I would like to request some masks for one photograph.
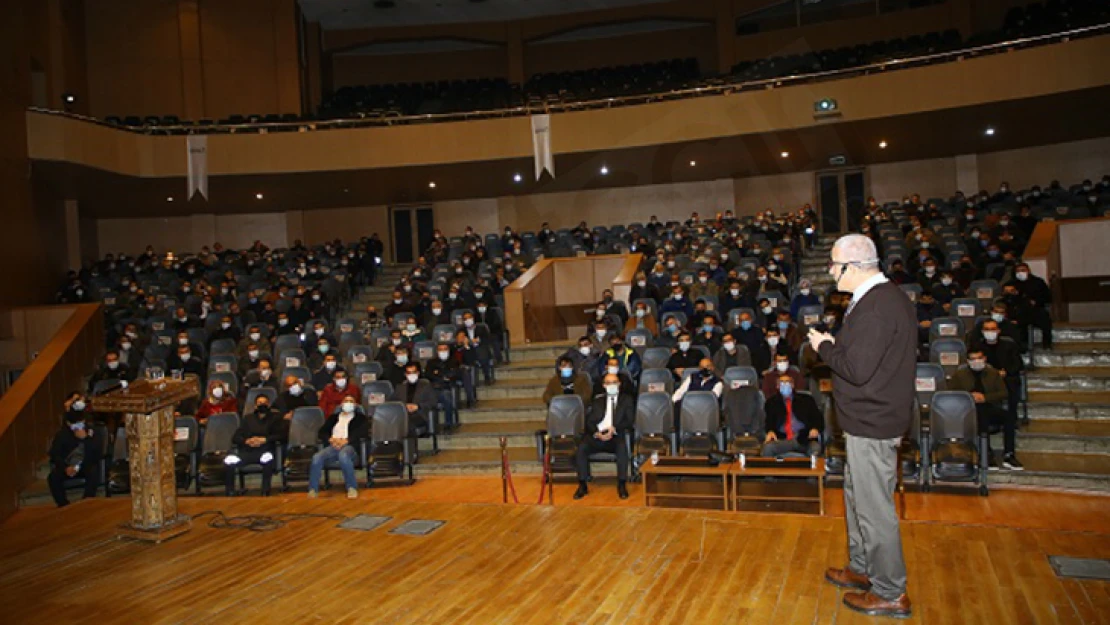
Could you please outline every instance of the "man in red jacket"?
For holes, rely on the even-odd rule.
[[[361,403],[361,393],[359,388],[352,383],[346,371],[338,368],[333,375],[333,381],[324,388],[319,394],[319,405],[326,417],[330,417],[340,406],[344,397],[349,396],[353,397],[357,403]]]

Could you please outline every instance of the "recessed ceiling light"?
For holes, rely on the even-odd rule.
[[[881,140],[879,143],[879,144],[880,149],[885,149],[888,145],[888,144],[885,140]]]
[[[790,154],[789,153],[788,151],[783,151],[780,153],[780,157],[783,158],[788,158]]]
[[[262,193],[256,193],[255,195],[256,199],[261,200],[262,200],[264,196],[263,195]]]
[[[696,165],[696,161],[694,160],[689,161],[689,167],[695,167]]]
[[[513,181],[517,183],[523,182],[522,181],[522,175],[519,173],[515,173],[513,177]]]
[[[168,196],[166,199],[167,202],[172,202],[174,201],[174,197],[172,196]]]
[[[995,129],[992,127],[987,127],[985,131],[986,136],[993,136],[995,133]]]
[[[349,188],[343,188],[343,193],[349,193]]]
[[[609,171],[608,167],[603,165],[600,169],[600,174],[602,175],[606,175],[610,172]]]
[[[433,189],[436,188],[436,184],[433,180],[433,182],[429,182],[428,186]]]

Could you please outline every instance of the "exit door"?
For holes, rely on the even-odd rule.
[[[865,170],[860,169],[818,172],[815,180],[819,214],[822,232],[828,234],[858,231],[864,214],[867,191]]]
[[[390,208],[391,235],[392,239],[393,261],[399,264],[411,264],[432,244],[434,231],[434,221],[433,208],[426,206],[396,206]]]

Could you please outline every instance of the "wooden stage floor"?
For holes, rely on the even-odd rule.
[[[406,623],[729,623],[771,624],[884,622],[853,613],[840,604],[840,591],[822,580],[824,568],[845,563],[846,550],[839,490],[829,490],[827,518],[640,508],[636,484],[628,501],[618,501],[611,484],[595,485],[585,500],[571,502],[572,485],[557,486],[557,506],[501,505],[498,478],[427,478],[411,488],[364,491],[358,501],[347,501],[336,489],[310,501],[301,493],[265,498],[182,498],[184,513],[221,510],[229,515],[303,513],[350,516],[359,513],[392,516],[392,521],[370,533],[339,529],[331,519],[296,520],[272,532],[215,529],[198,519],[190,533],[158,546],[115,539],[114,527],[130,512],[127,498],[86,500],[62,510],[44,506],[25,507],[0,527],[0,603],[3,623]],[[1110,497],[998,489],[988,499],[972,495],[907,494],[907,519],[902,526],[914,612],[911,622],[933,624],[1110,623],[1110,582],[1059,579],[1048,564],[1047,554],[1110,558]],[[392,535],[387,531],[408,519],[441,519],[447,524],[427,537]],[[522,478],[517,490],[534,501],[539,480]]]

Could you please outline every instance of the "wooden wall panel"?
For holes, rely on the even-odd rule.
[[[1026,188],[1035,184],[1043,185],[1053,180],[1058,180],[1063,184],[1070,184],[1088,178],[1096,183],[1103,175],[1110,174],[1110,137],[1064,143],[1022,149],[983,153],[977,157],[980,186],[992,191],[996,190],[1001,182],[1006,181],[1015,189]]]
[[[887,200],[895,199],[911,193],[919,193],[923,198],[936,197],[951,197],[958,188],[956,165],[956,159],[952,158],[918,160],[872,165],[868,168],[870,189],[870,195]],[[979,189],[961,189],[970,195]]]
[[[507,78],[508,62],[505,49],[500,47],[493,48],[434,53],[384,55],[362,54],[340,54],[332,56],[332,69],[333,85],[335,89],[349,85],[366,85],[488,78]]]

